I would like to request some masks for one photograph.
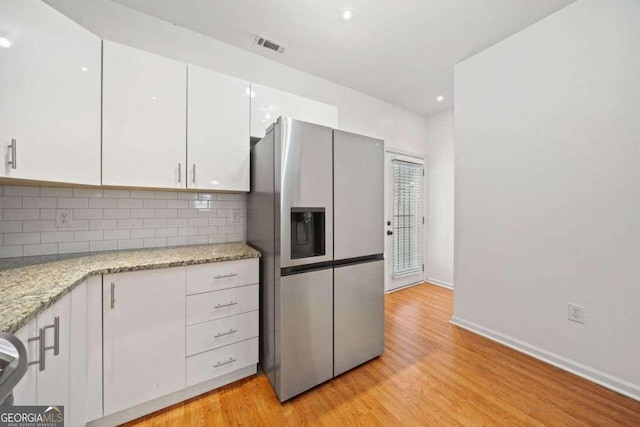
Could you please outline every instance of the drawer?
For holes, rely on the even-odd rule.
[[[259,302],[258,285],[251,285],[200,294],[187,296],[186,310],[187,316],[187,325],[191,325],[240,314],[257,310]]]
[[[188,387],[211,379],[234,371],[257,363],[259,358],[258,351],[258,338],[253,338],[248,340],[233,344],[186,358],[186,386]]]
[[[195,265],[187,266],[187,282],[186,291],[188,295],[221,290],[240,286],[256,284],[259,283],[258,258],[250,259]]]
[[[259,318],[258,311],[255,311],[189,326],[186,328],[186,355],[189,356],[252,338],[257,337],[259,332]]]

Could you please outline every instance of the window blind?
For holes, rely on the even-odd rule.
[[[393,266],[392,277],[396,278],[418,273],[422,270],[422,195],[423,169],[422,165],[399,160],[392,160],[392,167],[393,233]]]

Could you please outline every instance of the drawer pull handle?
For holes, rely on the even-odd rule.
[[[229,273],[231,274],[219,275],[215,276],[215,278],[216,280],[224,278],[234,277],[237,276],[237,273]]]
[[[35,337],[28,338],[28,342],[38,342],[38,360],[28,362],[28,366],[34,365],[38,365],[40,371],[44,371],[46,366],[45,359],[46,355],[45,350],[45,344],[46,328],[39,328],[39,334]]]
[[[230,331],[218,333],[213,336],[216,338],[232,334],[237,332],[237,330],[233,329],[228,330]]]
[[[219,362],[214,365],[214,368],[229,364],[236,361],[237,359],[230,357],[229,360],[223,362]]]
[[[224,304],[218,304],[213,307],[215,308],[221,308],[235,305],[239,304],[236,302],[232,302],[234,301]]]

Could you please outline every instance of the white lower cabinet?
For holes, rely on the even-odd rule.
[[[13,393],[14,397],[14,405],[37,405],[37,381],[38,365],[30,365],[23,378],[14,389]],[[38,360],[38,351],[39,347],[37,342],[28,342],[31,337],[37,337],[38,331],[36,324],[36,320],[32,320],[26,325],[14,334],[23,344],[27,351],[28,361],[30,362]]]
[[[244,286],[196,295],[191,295],[187,297],[187,325],[193,325],[199,323],[239,314],[251,311],[258,310],[259,302],[258,285],[252,285],[250,286]]]
[[[187,356],[190,356],[258,336],[259,328],[259,320],[258,311],[251,311],[251,312],[193,325],[187,327],[187,336],[186,340]]]
[[[103,276],[104,390],[104,415],[108,415],[152,400],[185,388],[185,267],[172,268],[107,275]]]
[[[187,360],[187,386],[191,386],[236,370],[258,362],[258,337],[254,338],[190,357]]]

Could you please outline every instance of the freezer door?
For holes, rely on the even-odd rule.
[[[281,402],[286,400],[332,378],[333,374],[333,268],[281,277],[280,293],[281,303],[281,328],[279,332],[280,364],[278,387],[275,389]]]
[[[339,375],[383,353],[384,345],[384,261],[380,260],[334,268],[334,292],[335,296],[334,313],[335,336],[334,341],[334,376]]]
[[[333,190],[332,167],[332,129],[321,126],[281,117],[275,127],[276,143],[276,162],[280,165],[279,170],[275,175],[276,189],[280,189],[280,222],[281,268],[329,261],[333,260]],[[292,256],[292,242],[299,247],[312,242],[313,250],[307,251],[308,255]],[[313,225],[305,229],[304,224],[309,225],[313,216]],[[309,221],[304,223],[305,214],[309,215]]]
[[[334,130],[334,259],[338,260],[384,253],[384,141],[340,131]]]

